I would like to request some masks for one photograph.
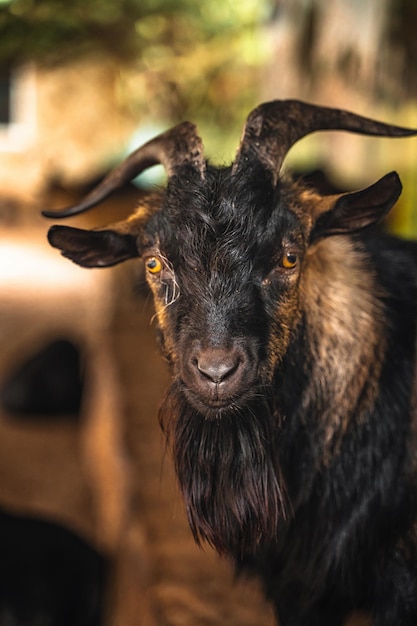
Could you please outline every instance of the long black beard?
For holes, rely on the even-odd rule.
[[[279,419],[270,408],[266,400],[260,397],[240,409],[222,411],[216,419],[207,419],[191,406],[182,392],[180,383],[174,382],[168,390],[160,409],[161,425],[171,443],[177,475],[184,499],[190,526],[198,545],[207,540],[219,553],[229,555],[238,560],[254,554],[261,546],[275,541],[278,525],[286,516],[285,488],[277,456],[277,441],[279,430]]]

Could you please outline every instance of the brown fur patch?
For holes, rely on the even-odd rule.
[[[152,193],[143,198],[140,204],[130,216],[126,219],[98,229],[96,230],[108,230],[110,229],[120,234],[139,235],[142,231],[144,225],[152,214],[161,206],[163,195],[156,193]]]
[[[372,626],[372,622],[370,616],[364,613],[355,612],[355,613],[351,615],[349,619],[345,622],[344,626]]]
[[[307,336],[314,363],[304,401],[307,406],[311,397],[332,398],[332,403],[322,407],[321,420],[328,454],[337,447],[351,420],[355,419],[361,408],[372,406],[378,393],[378,384],[385,345],[382,330],[384,315],[377,293],[372,273],[369,269],[365,252],[357,249],[351,240],[345,237],[330,237],[310,249],[307,256],[300,284],[301,297],[306,315]],[[356,405],[360,397],[360,408]]]
[[[304,185],[302,181],[295,182],[291,191],[292,197],[291,209],[303,225],[305,230],[305,235],[307,240],[317,219],[320,215],[332,209],[337,201],[343,194],[332,195],[326,196],[322,196],[313,189]]]

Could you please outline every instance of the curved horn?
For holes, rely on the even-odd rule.
[[[79,204],[57,211],[42,211],[44,217],[63,218],[79,214],[91,208],[103,200],[113,192],[134,178],[147,168],[157,164],[162,164],[165,168],[169,177],[173,176],[183,165],[191,165],[199,174],[204,179],[205,165],[202,143],[193,124],[189,122],[183,122],[152,139],[129,155],[125,160],[108,174]]]
[[[276,184],[283,160],[290,148],[301,138],[313,132],[323,130],[343,130],[361,134],[394,137],[403,137],[416,135],[417,131],[383,123],[342,110],[308,104],[297,100],[278,100],[261,104],[248,115],[241,142],[233,167],[234,172],[238,170],[243,163],[251,159],[257,159],[272,173],[274,184]]]

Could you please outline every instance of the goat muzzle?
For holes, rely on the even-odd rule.
[[[236,402],[245,395],[254,382],[254,368],[250,358],[244,348],[238,345],[234,345],[230,348],[218,347],[203,348],[198,341],[192,345],[191,351],[183,362],[181,375],[191,402],[200,408],[209,409],[224,408]]]

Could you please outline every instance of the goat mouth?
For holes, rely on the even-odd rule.
[[[183,391],[187,399],[194,408],[201,414],[208,419],[217,419],[227,412],[237,412],[249,395],[247,391],[240,394],[236,394],[225,396],[215,393],[208,395],[203,395],[192,390],[183,383]]]

